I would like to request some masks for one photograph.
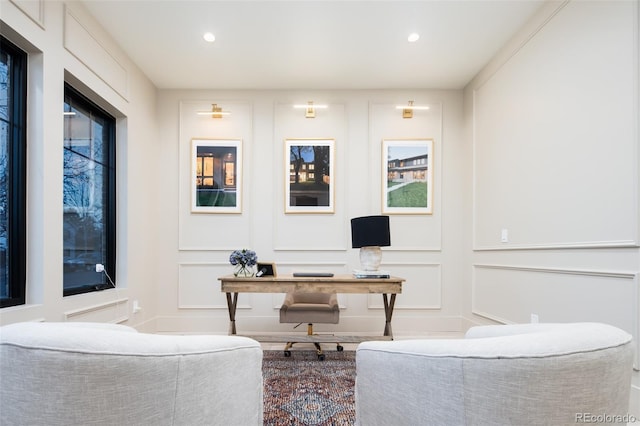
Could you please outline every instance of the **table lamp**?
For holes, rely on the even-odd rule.
[[[377,271],[379,267],[382,257],[381,246],[390,246],[390,237],[389,216],[377,215],[379,216],[366,216],[351,219],[352,248],[360,248],[360,263],[364,271]]]

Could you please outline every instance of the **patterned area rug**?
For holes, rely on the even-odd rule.
[[[275,426],[299,426],[303,425],[324,426],[352,426],[355,422],[355,403],[354,396],[355,374],[355,351],[338,352],[332,351],[325,352],[326,356],[325,361],[319,361],[314,351],[292,350],[292,357],[284,357],[283,351],[264,351],[263,366],[264,388],[264,425]]]

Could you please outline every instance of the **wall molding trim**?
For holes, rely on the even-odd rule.
[[[345,252],[350,249],[350,247],[344,246],[335,246],[315,247],[311,249],[306,247],[281,246],[274,246],[273,249],[274,252],[299,252],[303,251],[310,252]]]
[[[639,273],[635,272],[631,272],[595,270],[561,268],[536,267],[498,264],[487,264],[475,263],[472,267],[480,269],[487,269],[510,270],[524,272],[546,273],[559,274],[580,275],[612,278],[625,279],[635,279]]]
[[[484,264],[476,263],[472,265],[474,269],[472,284],[472,301],[471,312],[479,317],[505,324],[509,324],[514,322],[494,313],[489,313],[485,310],[479,309],[477,304],[478,282],[476,271],[481,270],[509,271],[517,273],[536,273],[588,277],[607,280],[619,280],[628,290],[624,303],[628,303],[629,316],[630,323],[620,326],[624,328],[628,327],[627,331],[631,333],[636,341],[636,356],[635,360],[636,366],[640,365],[640,341],[636,338],[640,333],[640,319],[638,315],[640,303],[640,293],[639,278],[640,272],[636,271],[608,270],[557,268],[495,264]],[[608,289],[607,293],[611,291],[607,286],[600,289]],[[619,305],[617,309],[623,309]],[[618,292],[617,297],[621,297]]]
[[[94,313],[113,311],[117,314],[121,305],[127,306],[129,298],[125,297],[126,298],[120,298],[112,301],[96,304],[73,310],[70,310],[63,313],[65,321],[91,321],[91,318],[83,318],[84,316],[88,316]],[[123,323],[129,320],[128,314],[125,313],[124,315],[114,318],[113,323]]]
[[[507,324],[512,324],[513,322],[497,316],[484,312],[477,310],[474,308],[471,313],[479,317],[493,321],[495,323],[506,325]],[[477,324],[480,325],[482,324]]]
[[[640,248],[640,243],[638,240],[616,240],[612,241],[575,242],[543,244],[523,244],[515,245],[511,244],[479,246],[474,243],[473,251],[479,252],[484,251],[512,251],[535,250],[579,249],[624,248]]]
[[[391,247],[386,247],[382,249],[384,254],[385,251],[394,252],[442,252],[442,246],[434,246],[428,247],[430,246],[418,247],[397,247],[389,246]]]
[[[433,317],[429,318],[410,316],[393,317],[393,330],[395,338],[406,338],[427,337],[434,334],[443,335],[451,333],[458,335],[464,332],[464,322],[462,317],[456,316]],[[229,325],[229,316],[209,316],[205,317],[195,316],[169,316],[156,317],[156,334],[205,334],[228,335]],[[384,328],[385,322],[384,314],[379,313],[372,315],[360,315],[341,318],[339,324],[314,324],[320,333],[329,332],[338,335],[362,335],[381,336]],[[256,316],[238,319],[238,335],[265,334],[291,334],[291,324],[280,324],[275,317]]]
[[[230,253],[239,248],[236,246],[228,246],[228,247],[217,245],[219,246],[179,246],[178,249],[179,252],[226,252]]]
[[[481,88],[507,63],[516,55],[572,0],[564,0],[560,2],[549,2],[540,13],[543,18],[533,27],[529,28],[529,32],[518,40],[514,41],[513,44],[507,45],[497,56],[498,59],[494,65],[479,74],[472,82],[475,91]]]
[[[129,72],[103,44],[100,40],[100,37],[96,37],[75,13],[65,4],[65,11],[63,27],[63,42],[64,48],[97,76],[101,80],[117,93],[125,100],[128,100],[128,96]]]
[[[181,288],[185,285],[182,281],[181,271],[185,268],[194,267],[200,267],[229,268],[229,274],[231,274],[232,266],[228,261],[183,261],[178,263],[178,292],[177,309],[181,311],[192,310],[205,310],[228,311],[228,307],[226,303],[209,304],[203,303],[195,304],[183,302]],[[253,309],[253,306],[249,303],[245,303],[243,304],[238,304],[236,309],[243,310]],[[219,292],[219,288],[217,277],[213,277],[213,283]]]
[[[43,29],[45,29],[44,13],[45,1],[43,0],[32,1],[18,0],[10,0],[14,5],[35,23]]]

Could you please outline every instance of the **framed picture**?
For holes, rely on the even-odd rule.
[[[408,140],[382,140],[382,214],[432,214],[433,210],[433,139],[410,139]]]
[[[334,213],[334,143],[334,139],[285,139],[285,213]]]
[[[276,267],[275,263],[271,262],[258,262],[257,265],[257,271],[256,276],[259,277],[263,277],[270,276],[275,277],[277,276]]]
[[[192,163],[191,172],[191,211],[195,213],[241,213],[242,189],[242,140],[225,140],[193,139],[191,158]]]

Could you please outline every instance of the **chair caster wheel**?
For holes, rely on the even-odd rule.
[[[325,355],[323,354],[318,354],[318,360],[323,361],[325,360]]]
[[[342,352],[344,350],[343,346],[342,346],[338,344],[336,348],[338,352]]]
[[[284,356],[287,357],[291,357],[291,351],[287,350],[284,351]]]

